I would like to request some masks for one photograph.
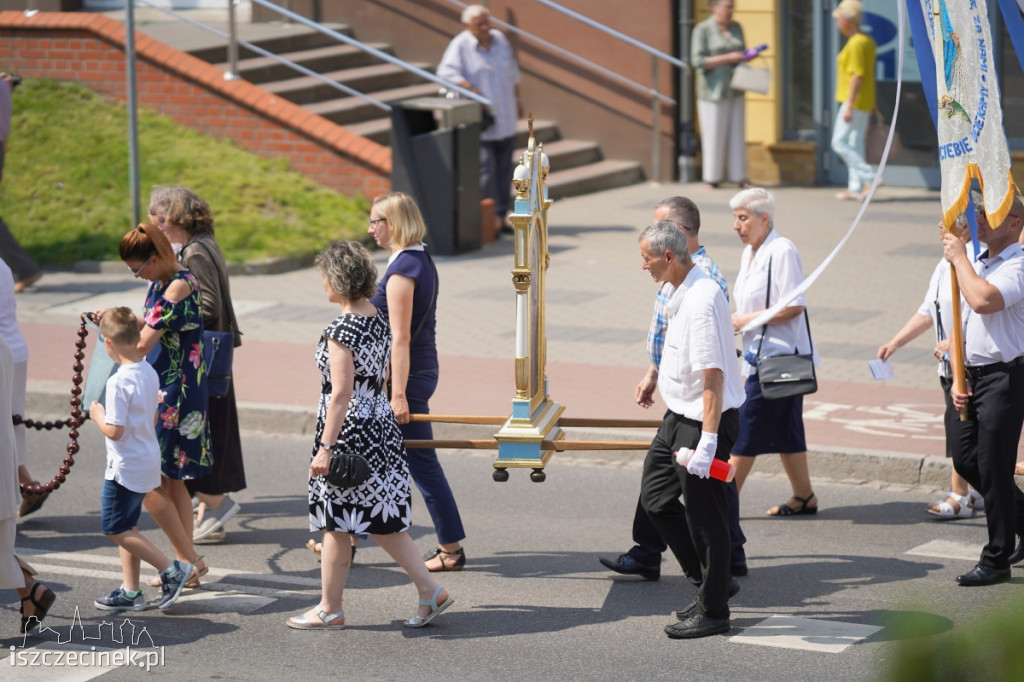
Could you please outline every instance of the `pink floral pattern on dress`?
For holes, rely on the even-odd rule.
[[[158,346],[148,358],[160,378],[163,401],[156,429],[162,455],[162,473],[170,478],[182,480],[200,478],[208,473],[213,463],[213,453],[207,414],[207,370],[202,355],[203,331],[201,293],[197,279],[190,271],[178,271],[165,285],[159,281],[151,284],[147,297],[143,319],[146,325],[163,333]],[[190,286],[190,295],[179,301],[168,301],[164,296],[171,284],[182,280]]]

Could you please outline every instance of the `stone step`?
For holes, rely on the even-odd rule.
[[[390,117],[382,117],[358,122],[350,124],[344,124],[347,130],[358,136],[364,137],[384,146],[390,146],[391,130],[391,121]],[[306,108],[312,110],[311,106]]]
[[[343,96],[304,105],[309,112],[319,115],[340,125],[344,125],[352,131],[352,125],[379,119],[382,115],[387,123],[386,141],[374,140],[389,145],[390,137],[390,114],[357,97]],[[419,97],[435,96],[437,92],[437,85],[430,82],[366,93],[377,100],[388,104]],[[332,93],[340,94],[340,92],[331,88]],[[374,125],[371,130],[377,130]]]
[[[550,142],[543,142],[543,152],[548,156],[551,168],[562,170],[599,162],[603,159],[599,145],[593,141],[573,140],[555,140]],[[525,150],[525,146],[515,150],[513,158],[517,163]]]
[[[337,40],[318,31],[287,25],[282,26],[280,35],[269,37],[247,38],[246,34],[249,27],[240,23],[238,27],[239,40],[249,42],[275,54],[298,51],[340,44]],[[228,62],[227,39],[219,39],[213,36],[217,43],[211,46],[186,50],[192,55],[202,60],[214,64]],[[351,37],[353,33],[349,26],[338,24],[323,24],[328,28]],[[239,59],[259,57],[259,55],[239,45]],[[221,31],[227,28],[218,26]],[[157,40],[161,39],[160,35],[156,35]]]
[[[560,139],[560,133],[558,129],[557,122],[545,120],[534,120],[534,136],[536,141],[546,143],[544,144]],[[528,119],[522,118],[517,121],[517,125],[516,148],[525,148],[528,143],[529,133]]]
[[[547,184],[550,198],[554,199],[583,194],[639,183],[645,180],[641,164],[637,162],[617,160],[605,160],[600,162],[563,170],[557,170],[553,167],[549,175]]]
[[[336,44],[311,49],[279,54],[280,57],[317,73],[321,73],[365,66],[380,62],[377,58],[354,46]],[[270,57],[261,56],[239,60],[237,67],[239,76],[251,83],[258,84],[297,77],[300,73],[290,66]],[[383,44],[373,44],[370,46],[390,54],[390,46]],[[215,65],[226,72],[229,66],[227,62]]]
[[[321,74],[326,78],[346,85],[358,91],[366,93],[398,88],[423,82],[418,76],[397,66],[389,64],[377,64],[366,66],[329,72]],[[315,78],[307,76],[303,76],[262,84],[262,88],[268,92],[278,95],[296,104],[305,105],[337,98],[339,91]],[[426,69],[428,65],[421,63],[413,65]],[[437,86],[432,84],[435,93]]]

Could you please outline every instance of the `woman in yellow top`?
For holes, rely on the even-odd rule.
[[[842,0],[833,12],[838,30],[849,39],[837,57],[837,82],[835,98],[838,103],[831,145],[833,151],[842,158],[848,168],[848,189],[836,194],[837,199],[859,200],[867,193],[875,173],[865,159],[865,133],[872,113],[877,113],[875,79],[876,42],[861,31],[862,5],[859,0]]]

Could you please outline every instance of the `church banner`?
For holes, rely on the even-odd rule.
[[[1008,213],[1015,189],[1010,170],[1011,163],[1004,129],[999,86],[997,81],[990,25],[985,1],[971,0],[921,0],[924,16],[928,18],[935,63],[939,157],[942,182],[941,201],[945,221],[948,226],[967,208],[971,179],[976,177],[982,188],[987,218],[992,227],[1000,225]]]

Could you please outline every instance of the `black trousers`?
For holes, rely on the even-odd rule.
[[[15,238],[4,221],[0,217],[0,256],[11,270],[16,283],[27,279],[40,272],[41,268],[28,254]]]
[[[480,173],[481,191],[484,198],[492,198],[495,203],[495,216],[504,219],[508,213],[511,195],[512,177],[514,170],[512,159],[515,147],[516,137],[512,136],[504,139],[480,141]]]
[[[662,553],[667,549],[667,545],[643,507],[642,498],[638,497],[632,528],[632,538],[635,544],[627,553],[632,558],[641,563],[651,565],[660,564]],[[739,522],[739,497],[735,482],[727,483],[732,565],[746,562],[744,546],[746,539]]]
[[[989,539],[981,554],[980,564],[997,569],[1008,568],[1008,559],[1014,548],[1016,534],[1024,534],[1024,493],[1016,486],[1013,473],[1021,430],[1024,420],[1024,364],[972,378],[973,395],[968,404],[967,421],[961,421],[948,395],[946,409],[946,436],[952,447],[954,467],[959,474],[984,497]]]
[[[643,507],[680,564],[684,573],[691,581],[700,583],[696,598],[697,606],[711,618],[727,618],[729,614],[727,587],[731,576],[729,518],[726,483],[711,478],[702,479],[689,473],[675,462],[673,453],[681,447],[695,448],[701,436],[701,423],[670,412],[666,417],[653,441],[644,463],[641,492]],[[726,461],[739,433],[738,409],[730,409],[723,413],[719,427],[716,458]]]

